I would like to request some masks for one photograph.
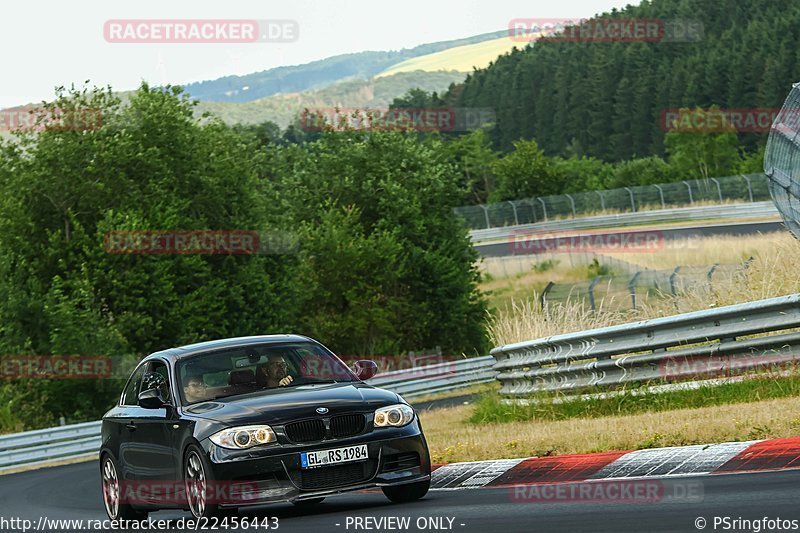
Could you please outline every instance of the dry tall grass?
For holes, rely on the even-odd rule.
[[[525,457],[571,453],[589,453],[614,450],[631,450],[635,449],[795,436],[800,430],[800,398],[794,397],[775,400],[631,415],[597,418],[576,418],[558,421],[510,422],[476,426],[467,422],[473,410],[473,406],[462,406],[419,413],[434,463]]]
[[[752,255],[754,259],[748,269],[735,274],[715,276],[712,285],[703,284],[691,288],[675,297],[652,297],[641,301],[638,310],[610,311],[610,302],[598,301],[598,312],[593,313],[586,303],[581,301],[549,306],[545,311],[540,310],[537,294],[531,294],[530,298],[514,300],[494,312],[489,318],[489,330],[492,341],[495,346],[553,335],[657,317],[762,299],[800,292],[800,278],[797,267],[800,263],[800,243],[788,235],[772,235],[750,238],[707,238],[701,248],[705,255],[700,259],[704,264],[723,263],[725,259]],[[689,256],[676,253],[670,265],[687,265]]]

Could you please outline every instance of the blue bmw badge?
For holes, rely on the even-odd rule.
[[[323,415],[328,413],[329,411],[329,409],[324,407],[319,407],[315,409],[317,413]]]

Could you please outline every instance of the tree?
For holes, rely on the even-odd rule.
[[[482,353],[487,348],[484,327],[485,303],[478,291],[477,255],[467,237],[466,230],[451,208],[459,205],[463,194],[455,167],[443,156],[445,149],[440,138],[393,132],[343,132],[325,132],[317,142],[272,150],[268,167],[272,173],[267,179],[277,187],[281,205],[301,231],[300,268],[303,289],[297,298],[301,305],[298,330],[323,339],[332,338],[331,348],[346,355],[396,354],[411,350],[417,351],[439,346],[451,353]]]
[[[715,105],[707,111],[699,108],[692,110],[680,109],[678,121],[686,124],[679,123],[676,128],[668,132],[665,137],[665,143],[669,156],[669,163],[678,178],[683,179],[705,178],[730,175],[734,173],[741,159],[736,134],[731,128],[718,131],[714,124],[722,124],[723,117]]]
[[[513,143],[514,151],[497,160],[492,167],[496,178],[496,188],[491,197],[491,201],[512,200],[561,193],[562,184],[552,163],[539,148],[535,140],[520,140]]]

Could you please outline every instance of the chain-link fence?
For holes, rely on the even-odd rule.
[[[769,181],[769,188],[774,202],[786,225],[795,236],[800,239],[800,84],[794,84],[790,93],[772,125],[765,151],[764,169]]]
[[[762,174],[745,174],[734,176],[683,181],[671,183],[540,197],[455,208],[455,212],[462,217],[469,229],[483,229],[541,222],[548,220],[606,213],[620,213],[691,205],[698,203],[751,202],[769,200],[770,196],[767,177]],[[796,168],[800,171],[800,158]],[[799,205],[796,212],[800,213]]]
[[[609,272],[596,275],[593,279],[578,283],[549,283],[540,296],[540,302],[543,308],[550,304],[571,301],[584,301],[594,312],[601,308],[608,310],[635,309],[649,298],[673,297],[703,287],[710,287],[717,279],[728,278],[739,274],[747,269],[753,258],[742,263],[725,265],[717,264],[705,267],[689,266],[679,266],[669,270],[637,270],[632,273],[629,264],[622,262],[615,264],[596,264]]]

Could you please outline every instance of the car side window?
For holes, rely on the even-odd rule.
[[[134,372],[129,380],[122,397],[121,405],[130,406],[134,406],[138,405],[138,396],[141,383],[145,368],[148,365],[140,365]]]
[[[163,398],[168,402],[172,401],[170,390],[171,390],[168,369],[165,363],[159,361],[155,361],[151,363],[149,371],[156,373],[162,376],[164,380],[160,388]]]

